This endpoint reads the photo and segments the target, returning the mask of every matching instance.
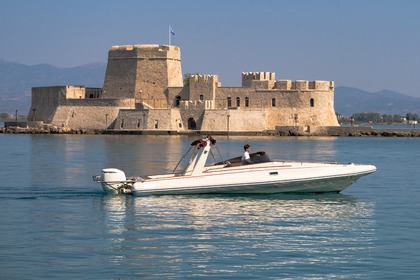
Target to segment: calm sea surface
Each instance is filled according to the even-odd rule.
[[[420,138],[290,138],[268,137],[217,137],[219,149],[226,158],[241,155],[244,144],[249,143],[254,151],[265,150],[274,159],[288,159],[351,162],[373,164],[379,168],[377,172],[362,179],[340,194],[310,195],[224,195],[138,197],[119,195],[104,195],[100,186],[92,181],[91,175],[99,174],[103,167],[117,167],[132,175],[165,172],[172,169],[194,139],[186,136],[22,135],[0,134],[0,279],[171,279],[175,278],[252,279],[420,279]]]

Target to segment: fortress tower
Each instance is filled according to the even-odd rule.
[[[183,80],[181,68],[180,50],[177,46],[159,45],[127,45],[125,46],[113,46],[110,50],[108,56],[108,61],[105,78],[102,98],[110,99],[131,98],[135,98],[135,103],[150,103],[150,100],[166,100],[165,89],[168,87],[183,87]]]
[[[190,77],[189,84],[190,100],[209,100],[214,101],[216,97],[217,91],[219,84],[218,79],[218,75],[201,75],[195,74]]]

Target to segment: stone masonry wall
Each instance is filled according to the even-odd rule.
[[[104,129],[111,128],[118,114],[120,107],[98,106],[58,106],[55,114],[51,124],[58,127],[69,127],[75,129]]]
[[[37,121],[41,120],[48,123],[52,121],[54,114],[59,103],[66,99],[66,94],[65,87],[59,86],[55,87],[36,87],[32,88],[32,92],[31,107],[28,113],[28,121]]]
[[[81,100],[76,99],[72,100],[66,100],[57,106],[50,124],[60,127],[69,127],[77,129],[106,129],[113,128],[113,125],[119,113],[119,109],[129,109],[134,108],[134,99],[119,99],[115,100],[109,99],[87,99]]]
[[[261,88],[260,84],[266,86],[265,89],[269,89],[273,88],[275,81],[275,73],[273,72],[243,72],[242,75],[242,87],[254,87]]]
[[[218,81],[218,75],[193,75],[190,77],[189,84],[190,100],[197,101],[209,100],[214,101],[216,97],[216,94],[219,82]]]
[[[173,87],[182,87],[183,83],[180,56],[180,49],[174,46],[158,45],[130,45],[126,46],[113,46],[109,52],[108,57],[108,62],[104,85],[103,94],[104,98],[134,98],[138,101],[156,99],[165,100],[165,90],[168,86]]]
[[[265,110],[260,110],[246,111],[240,110],[206,110],[204,113],[201,130],[206,131],[260,131],[269,129],[266,127],[267,119],[267,114]]]
[[[169,109],[158,109],[154,110],[120,110],[119,114],[116,120],[114,129],[119,130],[184,130],[184,126],[182,122],[182,118],[179,110]]]

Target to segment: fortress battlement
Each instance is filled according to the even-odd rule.
[[[275,80],[275,73],[273,72],[242,72],[242,79],[249,80]]]
[[[175,46],[164,45],[150,44],[141,44],[137,45],[112,46],[108,55],[108,60],[119,59],[133,58],[140,59],[167,59],[180,60],[180,48]]]
[[[192,100],[214,100],[215,96],[216,89],[222,85],[218,81],[218,75],[201,75],[195,74],[190,76],[189,83],[189,98]]]
[[[275,73],[273,72],[242,72],[242,86],[245,87],[253,87],[257,89],[269,89],[273,88],[275,81]]]
[[[190,76],[190,83],[211,83],[218,82],[218,75],[204,75],[194,74]]]
[[[333,91],[334,89],[334,82],[332,81],[316,81],[298,80],[294,81],[290,80],[278,80],[280,81],[276,81],[275,86],[277,89],[284,90],[307,90],[328,91]]]

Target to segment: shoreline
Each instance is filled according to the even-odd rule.
[[[420,129],[411,128],[403,129],[383,128],[361,127],[350,127],[346,126],[340,127],[290,127],[278,127],[274,130],[260,131],[209,131],[187,130],[183,131],[169,130],[124,130],[78,129],[63,128],[51,127],[33,128],[13,126],[0,127],[0,133],[9,134],[60,134],[113,135],[216,135],[239,136],[265,136],[294,137],[320,137],[318,136],[327,137],[420,137]]]

